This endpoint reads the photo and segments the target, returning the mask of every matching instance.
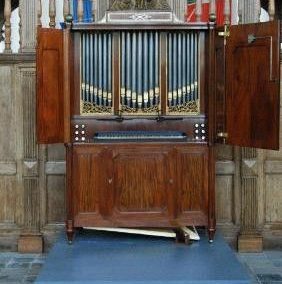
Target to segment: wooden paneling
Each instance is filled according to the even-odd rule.
[[[178,152],[176,165],[177,171],[177,185],[179,205],[179,209],[181,213],[192,211],[198,211],[203,209],[207,210],[207,182],[205,185],[205,179],[202,177],[206,177],[207,173],[207,162],[203,153],[192,153],[189,148],[187,152],[179,150]]]
[[[279,82],[280,74],[280,62],[279,58],[280,52],[280,27],[277,22],[270,22],[270,23],[246,25],[234,26],[231,27],[230,36],[227,41],[226,62],[226,68],[227,72],[226,81],[227,123],[228,143],[233,145],[271,149],[279,149],[279,117],[280,103],[279,94],[280,86]]]
[[[137,152],[135,151],[131,152],[119,153],[114,159],[114,180],[116,189],[115,196],[115,206],[118,211],[123,212],[148,212],[152,211],[156,212],[160,212],[167,210],[166,189],[166,163],[167,158],[165,154],[161,153],[156,153],[148,149],[142,150]]]
[[[267,175],[266,178],[266,183],[265,192],[266,196],[265,203],[265,208],[266,212],[265,217],[265,221],[268,223],[276,223],[280,222],[281,225],[282,221],[282,208],[281,204],[282,196],[282,192],[281,188],[282,182],[282,176],[281,174],[279,175]]]
[[[65,214],[66,210],[65,205],[65,176],[61,175],[48,175],[47,178],[47,201],[46,199],[47,207],[47,224],[55,224],[61,222],[62,224],[65,220]]]
[[[73,158],[73,193],[75,202],[74,203],[74,212],[75,216],[80,213],[91,213],[91,215],[108,215],[112,202],[111,203],[112,198],[110,195],[112,184],[112,165],[111,158],[107,157],[112,155],[103,148],[87,147],[86,148],[80,147],[76,147]]]
[[[64,103],[63,80],[64,76],[63,59],[63,33],[61,30],[47,29],[39,29],[38,32],[37,66],[37,137],[39,143],[57,143],[64,142]]]
[[[177,196],[178,219],[182,219],[189,218],[189,215],[192,213],[198,212],[204,216],[207,216],[208,212],[208,195],[209,197],[208,188],[208,157],[206,149],[198,147],[193,148],[189,147],[177,147],[175,166],[176,172]]]
[[[174,146],[166,143],[153,145],[131,144],[79,145],[74,146],[72,171],[73,173],[71,190],[74,197],[68,200],[69,211],[74,205],[74,222],[76,227],[89,225],[139,227],[149,226],[160,227],[177,227],[182,224],[208,225],[208,165],[207,161],[208,157],[207,146]]]
[[[13,131],[15,124],[14,125],[15,119],[15,115],[14,111],[15,99],[14,92],[15,88],[14,83],[14,79],[15,75],[13,75],[15,71],[12,66],[0,66],[0,75],[1,73],[0,80],[0,112],[1,116],[0,123],[0,161],[12,161],[15,159],[16,151],[16,145],[15,132]]]
[[[233,179],[232,175],[226,175],[222,176],[218,176],[216,180],[216,218],[218,223],[232,223],[234,222],[233,209],[234,204],[233,187]]]
[[[16,180],[14,176],[10,176],[6,177],[0,176],[0,198],[1,202],[0,211],[0,223],[16,223],[16,212],[17,200],[17,196],[15,193]]]

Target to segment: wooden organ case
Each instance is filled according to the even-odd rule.
[[[278,149],[279,119],[279,83],[280,27],[277,22],[226,27],[225,30],[216,28],[214,23],[145,23],[141,21],[134,24],[87,23],[67,24],[64,30],[38,28],[37,66],[37,134],[39,143],[65,143],[67,166],[67,217],[66,226],[68,238],[72,240],[75,228],[94,226],[109,227],[158,227],[175,228],[192,225],[207,227],[210,241],[213,240],[215,229],[215,179],[214,142],[227,143],[240,146]]]

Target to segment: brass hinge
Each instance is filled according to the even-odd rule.
[[[229,25],[225,25],[224,27],[224,31],[220,32],[218,32],[218,36],[223,37],[224,37],[224,43],[226,46],[226,40],[229,36],[230,38],[230,27]]]
[[[226,132],[219,132],[218,134],[217,132],[217,137],[222,139],[224,144],[226,144],[226,140],[228,137],[228,133]]]

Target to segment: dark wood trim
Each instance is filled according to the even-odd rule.
[[[207,38],[208,41],[207,60],[208,58],[207,67],[208,72],[206,77],[208,81],[208,84],[206,84],[207,90],[207,96],[205,97],[207,100],[206,104],[208,112],[208,131],[209,144],[212,145],[214,144],[214,140],[215,116],[214,110],[215,98],[215,56],[214,58],[215,50],[215,29],[211,30]],[[224,76],[224,74],[221,75]]]
[[[74,51],[73,67],[74,71],[73,78],[73,82],[74,86],[73,91],[74,96],[72,102],[72,115],[80,115],[80,108],[81,90],[80,73],[81,63],[80,56],[81,42],[80,33],[74,33],[74,37],[73,40],[74,44],[74,48],[73,53]]]
[[[63,38],[64,52],[63,57],[64,55],[63,69],[64,67],[64,82],[63,80],[64,87],[63,85],[64,91],[64,143],[69,143],[71,140],[71,130],[70,119],[71,115],[70,110],[71,86],[71,79],[70,81],[71,75],[72,54],[71,50],[73,45],[72,46],[70,35],[70,31],[71,30],[67,29],[65,30],[64,31]]]

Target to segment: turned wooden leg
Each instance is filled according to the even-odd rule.
[[[212,243],[213,243],[215,234],[215,229],[213,229],[209,228],[208,230],[209,242]]]
[[[66,232],[69,245],[70,244],[72,244],[74,235],[74,231],[73,222],[72,220],[67,220],[66,225]]]

